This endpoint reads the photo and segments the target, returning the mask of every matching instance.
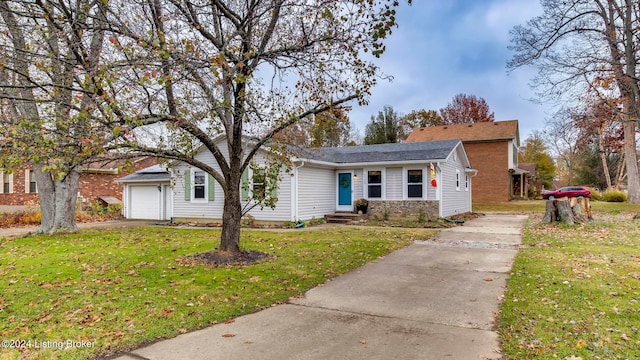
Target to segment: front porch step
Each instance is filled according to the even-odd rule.
[[[337,213],[325,215],[324,217],[326,222],[329,223],[340,223],[344,224],[348,223],[362,219],[362,215],[360,214],[353,213],[349,212],[335,212]]]

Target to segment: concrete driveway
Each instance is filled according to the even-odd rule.
[[[490,215],[469,221],[462,226],[444,230],[433,240],[421,241],[368,264],[309,291],[303,298],[236,319],[231,323],[217,325],[138,349],[118,358],[120,360],[201,359],[294,359],[501,359],[495,320],[521,236],[522,228],[528,217],[516,215]]]

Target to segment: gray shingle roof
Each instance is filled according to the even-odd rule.
[[[444,160],[458,144],[461,140],[455,139],[453,140],[448,140],[408,143],[384,144],[322,148],[300,149],[294,150],[294,154],[299,158],[342,164],[353,163],[382,162],[396,162],[418,160]]]
[[[134,173],[116,180],[116,182],[149,182],[170,181],[170,175],[166,168],[159,165],[153,165],[153,166],[140,170]]]

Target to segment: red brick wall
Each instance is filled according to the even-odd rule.
[[[510,201],[510,175],[508,171],[508,158],[509,150],[507,141],[501,141],[499,142],[475,143],[465,143],[464,146],[470,161],[472,168],[477,169],[478,173],[472,180],[472,202],[490,202]]]
[[[122,201],[122,185],[116,183],[115,180],[141,169],[157,164],[157,159],[147,157],[139,161],[133,163],[131,168],[124,167],[118,174],[108,174],[83,171],[80,178],[79,187],[80,196],[90,202],[96,201],[99,196],[114,196]],[[0,205],[25,205],[38,204],[38,198],[37,194],[29,193],[25,193],[25,173],[24,168],[14,171],[13,176],[13,193],[9,194],[0,194]]]
[[[13,172],[13,193],[0,193],[0,205],[38,205],[38,197],[37,193],[25,193],[25,170],[26,169],[22,168]],[[11,176],[8,174],[4,174],[4,177]],[[0,186],[4,189],[4,182]]]
[[[122,200],[122,192],[123,186],[114,181],[134,172],[158,163],[156,159],[148,157],[133,163],[131,168],[123,167],[121,171],[117,174],[110,174],[86,172],[86,171],[81,174],[79,186],[79,192],[81,197],[91,202],[95,201],[99,196],[113,196],[121,200]]]

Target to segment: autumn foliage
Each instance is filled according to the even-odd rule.
[[[458,94],[453,99],[445,108],[440,109],[440,116],[444,125],[485,122],[492,122],[496,120],[493,112],[491,112],[487,103],[482,97],[478,97],[474,95]]]

